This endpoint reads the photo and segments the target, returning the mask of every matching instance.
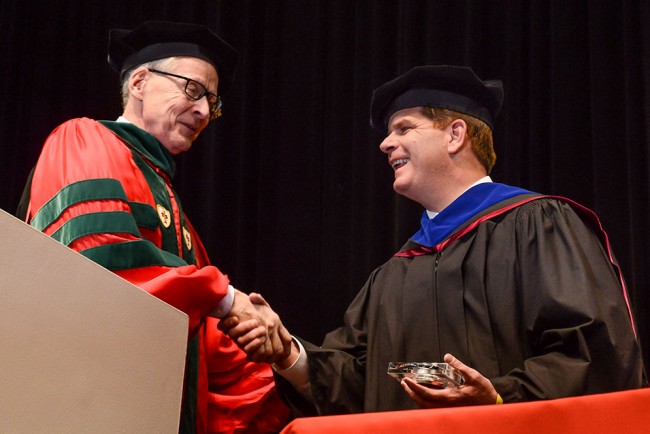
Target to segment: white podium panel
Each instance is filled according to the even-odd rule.
[[[0,209],[0,433],[120,433],[178,433],[188,326],[188,319],[185,314],[145,292],[10,215]]]

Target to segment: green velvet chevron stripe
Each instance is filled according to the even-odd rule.
[[[183,260],[177,256],[159,249],[152,242],[145,240],[136,240],[98,246],[81,251],[80,253],[95,262],[112,271],[151,266],[164,266],[175,267],[189,265]]]
[[[131,214],[123,211],[112,211],[106,212],[89,213],[75,217],[69,220],[56,231],[52,235],[53,238],[67,246],[77,239],[87,235],[107,233],[124,233],[133,235],[141,239],[142,237]]]
[[[105,179],[93,179],[80,181],[66,186],[40,208],[30,223],[35,228],[42,231],[56,221],[67,208],[81,202],[92,200],[98,200],[113,199],[127,201],[126,193],[118,180],[107,178]]]
[[[148,204],[139,202],[129,202],[133,216],[134,217],[138,227],[140,227],[151,230],[155,230],[159,227],[160,223],[160,218],[157,213],[156,209],[152,206]]]

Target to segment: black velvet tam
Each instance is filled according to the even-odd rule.
[[[377,88],[373,93],[371,104],[371,118],[370,123],[372,127],[382,132],[386,132],[390,117],[396,112],[403,109],[417,107],[445,108],[483,120],[491,129],[503,103],[503,86],[501,80],[493,80],[483,81],[468,67],[440,65],[438,66],[418,66]]]
[[[176,56],[188,56],[200,58],[209,62],[215,66],[219,75],[220,84],[219,89],[221,95],[230,87],[237,67],[238,53],[235,49],[205,26],[196,24],[154,21],[144,23],[132,30],[112,29],[109,33],[108,62],[111,67],[118,72],[122,78],[127,71],[141,64],[160,59]]]

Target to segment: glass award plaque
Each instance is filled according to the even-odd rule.
[[[454,368],[446,363],[416,362],[389,362],[387,373],[398,381],[401,381],[404,377],[408,377],[425,386],[436,388],[458,387],[464,383],[464,377]]]

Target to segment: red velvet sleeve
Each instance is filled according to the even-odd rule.
[[[47,139],[35,170],[30,198],[30,219],[45,205],[57,201],[68,202],[47,227],[41,228],[46,234],[53,235],[62,228],[75,234],[75,238],[64,243],[74,250],[81,252],[106,245],[133,242],[145,243],[152,255],[160,254],[160,242],[155,231],[137,230],[130,232],[108,227],[115,224],[114,214],[122,218],[127,226],[138,228],[130,208],[130,202],[155,204],[150,190],[143,175],[133,161],[131,150],[109,130],[97,122],[87,119],[76,119],[61,125]],[[214,308],[226,294],[229,281],[216,267],[208,265],[202,268],[180,262],[173,265],[159,264],[111,270],[137,286],[184,312],[190,317],[190,335],[194,333],[206,314]],[[72,200],[65,196],[66,187],[84,182],[92,187],[94,180],[117,180],[126,197],[99,197],[97,192],[92,200]],[[208,262],[204,257],[199,264]]]

